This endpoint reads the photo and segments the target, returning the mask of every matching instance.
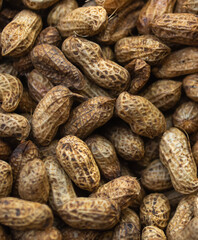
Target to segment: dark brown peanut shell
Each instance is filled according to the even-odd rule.
[[[198,48],[192,47],[188,47],[176,51],[171,53],[170,55],[165,58],[160,66],[153,68],[153,72],[156,77],[159,78],[163,78],[165,79],[184,75],[198,72]]]
[[[16,59],[15,61],[14,59],[13,66],[19,74],[21,76],[28,74],[34,67],[33,66],[30,55],[29,53],[27,54],[26,55]]]
[[[182,83],[178,81],[166,80],[158,80],[150,85],[142,94],[143,97],[147,99],[159,109],[162,111],[164,111],[168,110],[176,105],[179,100],[181,96],[181,89]]]
[[[27,119],[24,117],[18,114],[13,113],[11,114],[0,113],[0,137],[13,137],[20,141],[21,140],[25,140],[29,135],[31,127]]]
[[[31,201],[35,202],[46,203],[48,200],[49,194],[49,190],[50,188],[47,174],[44,163],[39,159],[34,158],[34,160],[27,162],[23,168],[21,170],[19,177],[19,181],[18,190],[19,194],[22,199]]]
[[[97,240],[107,240],[111,239],[112,240],[112,238],[114,233],[113,229],[114,230],[113,228],[112,230],[104,231],[103,230],[102,234],[100,230],[100,234],[97,238]]]
[[[198,166],[198,141],[193,145],[192,149],[192,153],[197,166]]]
[[[50,144],[54,137],[57,132],[59,126],[67,121],[71,107],[73,102],[72,97],[76,95],[78,94],[76,94],[71,92],[67,87],[60,85],[52,88],[41,100],[38,104],[33,114],[32,123],[32,130],[34,138],[40,145],[45,146]]]
[[[85,142],[91,151],[96,162],[102,174],[106,179],[111,180],[120,176],[120,164],[116,154],[115,149],[111,142],[104,137],[99,135],[92,135],[86,139]]]
[[[51,210],[47,205],[34,202],[32,202],[20,199],[11,197],[6,197],[4,198],[0,198],[0,223],[13,229],[20,230],[43,229],[52,226],[53,220],[53,215]]]
[[[142,240],[167,240],[166,236],[164,232],[164,231],[159,228],[155,226],[149,226],[145,227],[142,231]]]
[[[190,101],[189,101],[180,105],[176,110],[173,115],[173,122],[174,126],[181,128],[190,134],[196,132],[198,129],[198,104],[194,102]]]
[[[113,51],[111,47],[109,46],[103,46],[102,47],[101,46],[102,52],[104,59],[114,61],[115,56]]]
[[[62,45],[62,50],[63,52],[69,60],[80,67],[88,78],[97,84],[101,87],[110,90],[116,95],[121,92],[127,88],[130,80],[130,75],[128,71],[124,68],[112,61],[104,59],[101,48],[98,44],[82,38],[71,36],[64,41]]]
[[[80,197],[82,198],[76,198],[68,200],[59,210],[59,213],[61,217],[69,226],[80,229],[84,229],[103,230],[110,229],[116,225],[118,223],[120,215],[120,209],[116,202],[110,199],[94,198],[84,198]]]
[[[36,107],[36,102],[33,100],[29,94],[29,91],[28,90],[24,88],[23,91],[23,93],[20,101],[17,108],[17,111],[21,113],[28,113],[32,114],[34,111]]]
[[[180,201],[185,195],[182,194],[178,192],[173,189],[174,190],[167,191],[169,192],[164,192],[164,195],[168,198],[171,208],[174,209],[177,207]]]
[[[0,160],[0,198],[2,197],[6,197],[11,193],[13,180],[12,171],[12,169],[10,165],[4,161]]]
[[[54,156],[49,156],[44,159],[44,161],[46,170],[50,185],[49,202],[50,205],[55,211],[65,203],[68,199],[77,197],[76,196],[76,194],[73,188],[73,186],[71,180],[68,176],[64,170],[60,165]]]
[[[42,20],[40,16],[33,12],[28,10],[22,10],[22,11],[18,13],[12,21],[8,24],[6,26],[3,30],[1,36],[2,55],[5,56],[19,57],[29,52],[33,45],[38,35],[42,28]]]
[[[24,141],[18,145],[14,151],[13,151],[11,156],[10,158],[10,162],[9,162],[12,168],[13,178],[13,194],[14,196],[18,196],[18,191],[19,177],[21,170],[25,165],[28,162],[34,159],[34,158],[38,158],[39,156],[38,148],[36,146],[32,141],[28,140],[29,141]]]
[[[135,199],[139,196],[141,187],[135,177],[127,176],[122,176],[120,177],[110,181],[107,183],[99,187],[95,192],[90,195],[91,198],[109,198],[117,202],[117,203],[121,209],[124,209],[128,207],[133,199]]]
[[[61,231],[63,236],[63,240],[97,240],[95,239],[99,240],[98,237],[99,234],[100,236],[100,232],[99,231],[89,230],[81,230],[74,228],[70,227],[66,227]]]
[[[0,66],[0,73],[6,73],[16,77],[18,75],[18,71],[17,70],[14,66],[14,63],[8,62],[3,62],[5,63],[1,63]]]
[[[6,73],[0,73],[0,101],[2,102],[1,107],[4,111],[9,112],[13,112],[17,107],[22,97],[23,90],[23,86],[21,82],[18,78]]]
[[[141,36],[137,36],[127,37],[123,38],[116,43],[115,48],[116,59],[121,63],[129,63],[131,60],[139,58],[144,60],[150,64],[155,64],[157,63],[166,57],[170,52],[170,48],[163,43],[156,37],[152,35],[143,35]]]
[[[151,28],[153,33],[158,37],[165,42],[177,43],[178,44],[194,46],[198,46],[198,42],[197,38],[198,34],[198,16],[188,13],[169,13],[158,16],[157,16],[151,24]]]
[[[53,140],[48,146],[44,146],[39,148],[39,153],[41,157],[42,158],[56,156],[56,149],[58,142],[58,140]]]
[[[187,96],[188,97],[193,100],[193,101],[198,102],[198,74],[193,74],[186,76],[183,80],[183,87],[185,92]]]
[[[41,44],[34,47],[31,53],[31,59],[34,66],[40,73],[51,81],[54,85],[58,85],[61,84],[66,86],[67,87],[72,87],[78,89],[82,89],[84,85],[84,79],[82,73],[72,64],[67,60],[61,50],[55,46],[47,44]]]
[[[168,199],[164,194],[158,193],[154,193],[147,195],[143,200],[143,202],[140,207],[140,218],[142,225],[147,226],[151,225],[156,226],[162,229],[163,229],[166,227],[169,220],[170,210],[170,205]]]
[[[116,101],[116,111],[117,115],[130,125],[131,128],[133,132],[139,135],[147,137],[152,139],[153,138],[160,135],[164,132],[166,128],[166,124],[165,119],[162,113],[149,101],[145,98],[136,95],[132,95],[126,92],[122,92],[119,96]]]
[[[3,240],[8,240],[8,237],[3,227],[1,225],[0,228],[0,239]]]
[[[68,120],[63,126],[61,130],[61,132],[62,136],[69,135],[74,135],[78,137],[83,139],[90,135],[95,129],[100,127],[110,120],[113,115],[114,107],[115,103],[115,99],[108,97],[103,96],[100,96],[89,99],[78,106],[72,111]]]
[[[0,159],[4,160],[8,160],[9,157],[12,152],[12,151],[9,144],[5,142],[0,139]]]
[[[100,173],[92,154],[87,145],[81,140],[78,137],[69,135],[59,140],[56,150],[56,154],[59,162],[71,179],[78,187],[83,189],[85,190],[92,191],[99,186],[100,178]]]

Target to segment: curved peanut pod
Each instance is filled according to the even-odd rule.
[[[116,202],[110,199],[92,198],[86,198],[80,197],[78,198],[70,199],[60,208],[58,212],[61,217],[65,222],[66,223],[72,227],[80,229],[84,229],[103,230],[109,229],[113,227],[118,223],[120,215],[120,209],[116,203]]]
[[[23,91],[23,86],[19,79],[9,74],[4,73],[0,73],[0,99],[2,102],[1,108],[5,111],[7,112],[11,112],[15,110],[17,107],[22,97]]]
[[[0,113],[0,137],[14,137],[18,140],[24,140],[29,136],[30,130],[30,125],[27,119],[24,117],[18,114],[8,114]]]
[[[10,197],[6,197],[4,198],[0,198],[0,223],[1,223],[14,229],[19,230],[41,229],[45,229],[46,228],[52,226],[53,220],[53,215],[51,210],[47,205],[34,202],[27,201],[16,198]]]
[[[124,209],[128,207],[133,199],[136,199],[140,193],[141,188],[139,183],[138,182],[135,177],[127,176],[122,176],[120,177],[110,181],[107,183],[99,187],[95,192],[90,195],[91,198],[109,198],[117,202],[121,209]]]
[[[100,173],[92,154],[87,145],[82,140],[75,136],[73,136],[69,135],[59,140],[58,145],[56,149],[56,153],[58,160],[63,168],[69,176],[74,183],[80,188],[85,190],[92,191],[99,186],[100,178]]]
[[[164,232],[164,231],[159,228],[155,226],[148,226],[144,228],[142,232],[142,240],[167,240],[166,236]]]
[[[24,5],[31,9],[36,10],[45,9],[51,6],[60,0],[46,0],[42,1],[34,0],[23,0],[21,1],[25,4]]]
[[[175,189],[177,191],[184,194],[189,194],[194,192],[198,190],[197,167],[192,154],[190,144],[188,139],[186,135],[180,130],[178,128],[172,127],[164,133],[161,139],[159,148],[160,154],[160,159],[165,166],[168,170],[170,175],[173,186]]]
[[[7,162],[0,160],[0,174],[1,172],[0,177],[0,197],[6,197],[11,193],[13,180],[12,172],[12,168],[11,167]]]

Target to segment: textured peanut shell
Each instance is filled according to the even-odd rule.
[[[95,43],[85,39],[73,36],[71,36],[64,41],[62,45],[62,50],[63,52],[69,60],[81,68],[87,77],[101,87],[105,88],[110,90],[116,95],[126,89],[129,83],[130,79],[130,75],[127,70],[114,62],[109,60],[105,60],[102,54],[102,51],[99,45]]]
[[[0,198],[0,223],[9,227],[13,229],[20,230],[43,229],[52,226],[53,220],[53,215],[51,210],[47,205],[34,202],[32,202],[11,197],[6,197],[4,198]]]
[[[193,74],[186,76],[183,80],[183,88],[187,96],[188,97],[193,100],[193,101],[198,102],[198,74]]]
[[[141,176],[141,183],[142,183],[144,187],[153,191],[161,191],[166,190],[172,187],[172,184],[170,176],[168,171],[165,166],[161,163],[161,161],[157,159],[152,162],[142,171]]]
[[[21,82],[18,78],[6,73],[0,73],[0,99],[2,102],[1,107],[4,111],[9,112],[13,112],[17,107],[22,97],[23,90],[23,86]]]
[[[24,88],[23,91],[23,93],[20,101],[17,108],[17,111],[21,113],[28,113],[32,114],[34,111],[36,107],[36,102],[33,100],[29,94],[29,91],[28,90]]]
[[[84,36],[88,37],[93,36],[97,34],[103,30],[107,24],[108,19],[106,10],[102,7],[98,6],[92,6],[90,7],[80,7],[75,9],[69,13],[63,18],[61,18],[59,23],[57,27],[63,37],[68,37],[73,35]]]
[[[55,26],[57,26],[61,18],[65,17],[70,12],[78,7],[78,4],[76,0],[63,0],[59,2],[52,8],[52,9],[49,13],[47,19],[48,25]]]
[[[166,124],[165,119],[162,113],[149,101],[145,98],[140,96],[134,95],[132,95],[127,92],[122,92],[119,96],[116,101],[116,114],[122,119],[129,124],[133,132],[139,135],[147,137],[152,139],[153,138],[160,135],[164,132],[166,128]]]
[[[135,36],[122,38],[122,39],[118,41],[115,45],[115,50],[116,58],[119,63],[127,63],[132,60],[135,59],[140,58],[144,60],[150,64],[155,64],[157,63],[166,57],[170,52],[170,48],[163,43],[157,38],[151,35],[143,35],[141,36]]]
[[[91,136],[87,138],[85,142],[91,151],[96,162],[102,174],[106,179],[111,180],[120,176],[120,164],[114,147],[111,142],[104,137],[99,135],[91,135]]]
[[[13,195],[15,196],[17,195],[18,197],[18,191],[19,175],[21,171],[21,170],[25,165],[28,162],[34,159],[34,158],[38,158],[39,154],[38,149],[34,143],[32,141],[28,140],[29,141],[24,141],[17,146],[12,153],[11,157],[10,158],[10,162],[9,162],[12,168],[13,178]]]
[[[164,229],[166,227],[169,220],[170,210],[170,205],[168,199],[164,194],[158,193],[154,193],[147,195],[143,200],[143,202],[140,207],[140,218],[142,225],[147,226],[151,225],[159,227],[160,229]]]
[[[151,25],[155,18],[160,16],[164,14],[165,13],[169,13],[173,12],[173,8],[176,0],[162,0],[158,1],[154,0],[149,0],[144,6],[141,10],[138,18],[137,25],[138,32],[141,34],[150,34],[152,33],[151,29]]]
[[[105,127],[104,132],[105,136],[111,141],[115,148],[119,156],[121,156],[124,160],[129,161],[137,161],[141,160],[144,155],[144,143],[140,136],[139,136],[132,132],[129,126],[120,122],[116,122],[110,124]]]
[[[160,158],[161,162],[165,165],[169,172],[174,189],[179,192],[185,194],[189,194],[194,192],[198,190],[197,168],[192,154],[190,145],[188,137],[182,131],[177,128],[173,127],[166,131],[161,138],[159,150],[160,154]]]
[[[194,102],[190,101],[186,102],[185,102],[178,107],[175,111],[173,115],[173,122],[174,126],[178,127],[184,130],[188,133],[193,133],[197,131],[198,129],[198,104]]]
[[[167,240],[166,236],[164,232],[164,231],[159,228],[155,226],[149,226],[145,227],[142,231],[142,240]]]
[[[53,5],[54,4],[60,0],[38,0],[40,1],[36,0],[23,0],[21,1],[25,4],[24,5],[31,9],[36,10],[44,9],[49,7]]]
[[[198,16],[188,13],[168,13],[157,17],[154,20],[151,24],[152,32],[163,41],[168,42],[193,46],[198,46],[198,42],[197,38],[198,34]]]
[[[159,78],[170,78],[189,74],[196,73],[198,70],[198,48],[192,47],[188,47],[177,51],[173,52],[163,60],[162,64],[160,66],[153,68],[153,72],[156,77]]]
[[[110,199],[92,198],[84,198],[80,197],[82,198],[76,198],[68,200],[59,210],[59,214],[61,217],[69,226],[80,229],[84,229],[103,230],[110,229],[116,225],[118,223],[120,215],[120,209],[115,201],[114,201]]]
[[[1,36],[2,55],[4,56],[8,56],[17,57],[24,55],[29,52],[42,28],[42,20],[40,16],[33,12],[28,10],[22,10],[22,11],[18,13],[12,21],[8,24],[6,26],[3,30]]]
[[[118,240],[116,239],[122,240],[131,239],[136,240],[140,240],[140,228],[141,230],[140,220],[138,216],[134,211],[129,208],[122,210],[119,224],[115,227],[114,232],[114,234],[112,240]]]
[[[181,89],[182,83],[178,81],[166,80],[158,80],[151,84],[142,94],[143,97],[147,99],[159,109],[163,111],[164,111],[168,110],[176,105],[179,100],[181,96]]]
[[[63,236],[63,240],[97,240],[95,239],[99,240],[98,237],[98,236],[100,233],[99,231],[89,230],[80,230],[75,228],[69,227],[64,228],[62,231],[61,230]]]
[[[5,73],[9,74],[13,76],[17,76],[18,74],[18,72],[16,68],[15,68],[13,63],[9,62],[4,62],[6,63],[1,63],[0,66],[0,73]]]
[[[114,61],[115,56],[113,51],[111,47],[109,46],[103,46],[102,47],[101,46],[102,52],[104,59]]]
[[[183,8],[185,9],[185,12],[191,13],[198,14],[198,4],[197,0],[185,0],[183,4]]]
[[[0,197],[6,197],[11,193],[13,180],[12,171],[12,169],[10,165],[4,161],[0,160]]]
[[[60,165],[54,156],[49,156],[44,159],[44,161],[46,170],[49,181],[50,187],[49,199],[49,203],[53,210],[57,211],[57,209],[63,205],[68,199],[77,197],[76,196],[76,194],[73,188],[72,182],[64,170]]]
[[[5,160],[7,160],[9,157],[11,153],[12,152],[9,144],[5,142],[0,139],[0,159]]]
[[[66,86],[67,87],[72,87],[78,89],[82,89],[84,85],[84,79],[82,73],[72,64],[67,60],[61,50],[55,46],[47,44],[41,44],[36,46],[35,46],[31,52],[31,59],[34,66],[40,73],[51,81],[54,85],[58,85],[61,84]]]
[[[24,117],[18,114],[12,113],[7,114],[3,113],[0,113],[0,137],[13,137],[20,141],[20,140],[24,140],[29,136],[30,130],[30,125],[27,119]]]
[[[27,54],[24,56],[22,56],[16,59],[15,61],[15,58],[13,64],[14,70],[15,68],[17,72],[22,76],[28,74],[33,68],[33,66],[30,56],[29,52],[28,54]]]
[[[100,173],[92,154],[87,145],[81,140],[78,137],[69,135],[59,140],[56,150],[57,159],[63,168],[71,179],[78,187],[83,189],[85,190],[92,191],[99,186],[100,178]]]
[[[78,137],[83,139],[90,135],[95,129],[100,127],[104,125],[107,121],[109,121],[113,115],[115,100],[115,99],[108,97],[103,96],[99,96],[97,97],[91,98],[86,101],[82,103],[78,106],[72,111],[68,120],[63,126],[61,130],[61,132],[62,136],[69,135],[74,135]]]
[[[91,198],[109,198],[117,202],[117,203],[121,209],[124,209],[128,207],[133,199],[136,199],[140,193],[140,189],[141,189],[140,185],[136,179],[135,177],[127,176],[122,176],[120,177],[110,181],[107,183],[99,187],[95,192],[90,195]]]
[[[68,88],[61,85],[54,87],[41,99],[41,100],[38,104],[33,114],[32,123],[32,130],[34,138],[40,145],[44,146],[49,145],[52,140],[57,132],[59,126],[67,121],[72,103],[73,103],[72,98],[75,94],[71,92]]]
[[[34,160],[27,162],[23,168],[21,170],[19,177],[19,181],[18,190],[19,194],[22,199],[31,201],[36,202],[45,203],[48,201],[49,193],[50,188],[47,174],[44,163],[39,159],[34,158]]]
[[[53,140],[48,146],[44,146],[39,148],[39,153],[41,157],[42,158],[54,156],[56,156],[56,149],[58,142],[58,140]]]

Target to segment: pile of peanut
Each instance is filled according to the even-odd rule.
[[[0,0],[0,164],[0,240],[167,240],[198,240],[198,179],[197,175],[198,157],[198,0],[89,0],[85,1],[69,0]]]

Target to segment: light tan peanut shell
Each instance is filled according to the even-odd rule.
[[[73,102],[72,97],[76,95],[78,94],[76,94],[71,92],[67,87],[60,85],[55,87],[54,87],[49,91],[47,93],[41,100],[38,104],[33,114],[32,123],[32,130],[34,138],[40,145],[45,146],[50,144],[54,137],[57,132],[59,126],[67,121],[71,107]]]
[[[100,46],[97,44],[86,39],[73,36],[71,36],[64,41],[62,45],[62,51],[70,61],[80,67],[88,78],[100,86],[106,89],[110,90],[116,95],[121,92],[127,88],[130,80],[130,75],[128,71],[124,68],[114,62],[109,60],[105,60]]]
[[[159,228],[155,226],[146,226],[142,231],[142,240],[167,240],[166,236],[164,232],[164,231]]]
[[[138,36],[126,37],[119,40],[115,45],[115,50],[116,58],[119,63],[127,63],[132,60],[138,58],[142,59],[150,64],[155,64],[157,63],[167,56],[170,52],[170,48],[163,43],[156,37],[152,35],[141,35],[143,36]]]
[[[170,210],[170,206],[168,198],[163,194],[159,193],[154,193],[147,195],[143,200],[143,202],[140,207],[140,218],[142,225],[147,226],[151,225],[156,226],[162,229],[163,229],[166,227],[169,220]]]
[[[95,192],[90,195],[91,198],[109,198],[117,202],[117,203],[121,209],[124,209],[128,207],[133,199],[135,199],[139,196],[141,188],[140,184],[138,182],[135,177],[129,176],[122,176],[120,177],[110,181],[107,183],[99,187]]]
[[[44,159],[44,162],[47,174],[49,180],[50,188],[49,199],[49,203],[53,210],[57,211],[57,209],[63,205],[68,199],[77,197],[76,196],[76,194],[73,188],[73,186],[71,180],[68,176],[64,170],[57,161],[55,156],[49,156]]]
[[[183,4],[183,6],[185,10],[185,12],[194,13],[194,14],[198,14],[198,4],[197,0],[185,0]]]
[[[61,18],[59,23],[58,23],[57,27],[63,37],[67,37],[73,35],[84,36],[88,37],[93,36],[97,34],[103,30],[106,27],[108,19],[106,10],[102,7],[98,6],[93,6],[89,7],[80,7],[75,9],[69,13],[65,16]]]
[[[43,229],[52,226],[53,220],[53,215],[51,210],[47,205],[34,202],[32,202],[11,197],[6,197],[4,198],[0,198],[0,223],[9,227],[13,229],[20,230]]]
[[[163,79],[170,78],[198,72],[198,48],[192,47],[186,47],[188,48],[183,48],[172,53],[164,59],[161,65],[157,67],[153,68],[153,72],[156,77],[159,78],[165,78]]]
[[[194,192],[198,190],[197,168],[192,154],[190,145],[189,140],[186,134],[177,128],[173,127],[164,133],[161,139],[159,148],[160,154],[160,158],[161,162],[165,165],[169,172],[174,189],[179,192],[185,194],[189,194]]]
[[[36,10],[44,9],[49,7],[53,5],[54,4],[60,0],[38,0],[40,1],[36,0],[23,0],[21,1],[25,4],[24,5],[31,9]]]
[[[115,99],[109,97],[103,96],[99,96],[97,97],[91,98],[77,106],[71,113],[69,118],[67,122],[62,126],[61,131],[62,136],[69,135],[74,135],[78,137],[83,139],[90,135],[95,129],[100,127],[102,126],[112,118],[114,110],[115,100]]]
[[[69,135],[59,140],[56,150],[57,159],[63,168],[71,179],[78,187],[83,189],[85,190],[92,191],[99,186],[100,178],[100,173],[92,154],[87,145],[82,140],[75,136],[73,136]]]
[[[24,117],[18,114],[13,113],[8,114],[0,113],[0,137],[13,137],[20,141],[20,140],[24,140],[29,136],[30,130],[30,125],[27,119]]]
[[[116,225],[118,223],[120,215],[120,209],[116,202],[110,199],[96,198],[86,198],[80,197],[78,198],[70,199],[60,208],[58,212],[61,217],[69,226],[80,229],[84,229],[103,230],[110,229]]]
[[[130,239],[136,240],[140,240],[140,228],[141,230],[140,220],[138,216],[134,211],[129,208],[124,209],[126,210],[122,210],[119,224],[115,227],[114,234],[112,240],[117,240],[117,239],[121,240]]]
[[[11,193],[13,180],[12,171],[12,169],[10,165],[4,161],[0,160],[0,197],[6,197]]]
[[[9,112],[10,112],[14,111],[17,107],[22,97],[23,90],[23,86],[21,82],[18,78],[6,73],[0,73],[0,99],[2,102],[1,107],[4,111]]]
[[[141,95],[152,103],[159,109],[162,111],[164,111],[168,110],[176,105],[179,100],[181,96],[181,89],[182,83],[178,81],[168,80],[158,80],[151,84]]]
[[[198,74],[193,74],[186,76],[183,80],[183,88],[187,96],[188,97],[193,100],[193,101],[198,102]]]
[[[104,137],[100,135],[92,135],[85,140],[85,142],[88,146],[91,151],[96,162],[102,174],[105,178],[110,180],[116,178],[120,176],[120,164],[114,147],[111,142]]]
[[[142,171],[141,176],[141,183],[142,183],[144,187],[153,191],[161,191],[169,189],[172,187],[172,184],[170,176],[168,171],[166,167],[162,164],[160,160],[157,159],[152,162]]]
[[[166,124],[165,119],[162,113],[149,101],[145,98],[136,95],[132,95],[127,92],[122,92],[119,96],[116,101],[116,114],[122,119],[129,124],[133,132],[139,135],[147,137],[152,139],[153,138],[160,135],[164,132],[166,128]]]
[[[48,201],[49,193],[50,188],[47,174],[44,163],[39,159],[35,158],[34,160],[27,162],[23,168],[22,168],[20,173],[19,180],[18,190],[19,194],[22,199],[31,201],[36,202],[45,203]]]
[[[9,145],[5,142],[0,139],[0,159],[5,160],[7,160],[12,152],[11,147],[10,149],[10,145]]]
[[[6,26],[3,30],[1,36],[2,55],[4,56],[8,56],[17,57],[24,55],[29,52],[42,28],[42,20],[40,16],[33,12],[28,10],[22,10],[22,11],[18,13],[12,21],[8,24]]]

